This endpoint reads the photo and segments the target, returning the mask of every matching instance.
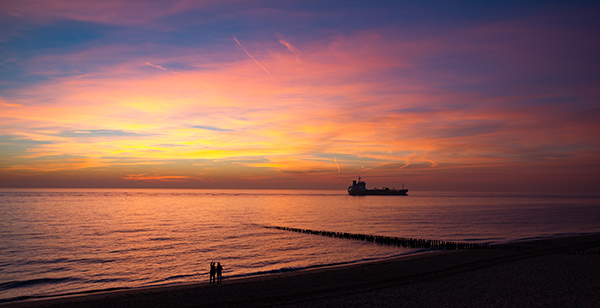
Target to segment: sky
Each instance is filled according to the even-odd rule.
[[[55,0],[0,0],[0,187],[116,187],[326,189],[344,190],[360,175],[369,187],[399,187],[403,184],[412,191],[568,192],[597,193],[600,186],[600,18],[600,4],[596,1],[240,1]]]

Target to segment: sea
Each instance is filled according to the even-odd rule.
[[[119,289],[205,282],[209,281],[209,266],[212,261],[222,263],[224,280],[234,278],[385,259],[418,253],[436,253],[422,248],[410,248],[380,245],[372,242],[288,231],[271,227],[293,228],[419,239],[493,244],[521,240],[557,237],[600,232],[600,195],[437,192],[409,192],[409,196],[349,196],[345,191],[309,190],[101,189],[16,189],[2,188],[0,192],[0,303],[31,298],[40,298]]]

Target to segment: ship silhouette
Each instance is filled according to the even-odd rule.
[[[398,189],[392,188],[392,189],[385,187],[381,188],[367,189],[365,181],[361,181],[361,177],[359,175],[358,182],[354,179],[352,185],[348,187],[348,191],[349,195],[355,195],[359,196],[370,195],[407,195],[408,189],[404,189],[404,184],[402,184],[402,189]]]

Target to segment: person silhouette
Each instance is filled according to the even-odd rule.
[[[210,273],[209,284],[211,284],[215,283],[215,276],[216,270],[214,261],[210,263]]]
[[[221,283],[222,277],[222,272],[223,268],[220,263],[219,261],[217,264],[216,271],[217,275],[217,279],[218,283]]]

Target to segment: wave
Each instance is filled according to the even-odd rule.
[[[543,235],[531,237],[525,237],[514,240],[507,241],[501,243],[519,242],[537,240],[549,239],[565,237],[576,236],[591,235],[596,234],[600,234],[600,232],[585,232],[579,233],[575,232],[573,233],[560,233]]]
[[[84,258],[78,259],[62,258],[50,259],[32,260],[24,261],[21,265],[51,265],[70,264],[74,263],[81,264],[101,264],[113,262],[118,261],[118,259],[110,258],[101,258]]]
[[[110,288],[91,290],[82,291],[56,294],[42,295],[27,295],[10,298],[0,298],[0,305],[13,302],[32,299],[41,299],[54,298],[66,296],[80,295],[97,293],[114,291],[132,289],[125,287],[113,287],[115,288]]]
[[[153,282],[158,284],[169,281],[179,279],[194,277],[199,276],[199,274],[181,274],[183,275],[178,275],[167,277],[163,279]]]
[[[81,280],[76,278],[70,277],[63,277],[61,278],[41,278],[26,280],[15,280],[7,282],[0,283],[0,291],[3,291],[18,288],[24,288],[36,285],[47,284],[55,284],[76,281]]]
[[[497,243],[502,240],[504,240],[504,238],[494,237],[484,237],[480,238],[465,238],[460,241],[468,242],[483,243],[487,243],[492,244]]]
[[[400,257],[403,257],[414,254],[435,251],[431,249],[418,249],[404,253],[378,258],[367,258],[344,262],[331,263],[323,264],[319,264],[301,267],[282,267],[277,269],[247,273],[234,275],[227,275],[226,279],[227,278],[240,278],[257,276],[289,272],[322,268],[355,264],[366,262],[392,259]]]

